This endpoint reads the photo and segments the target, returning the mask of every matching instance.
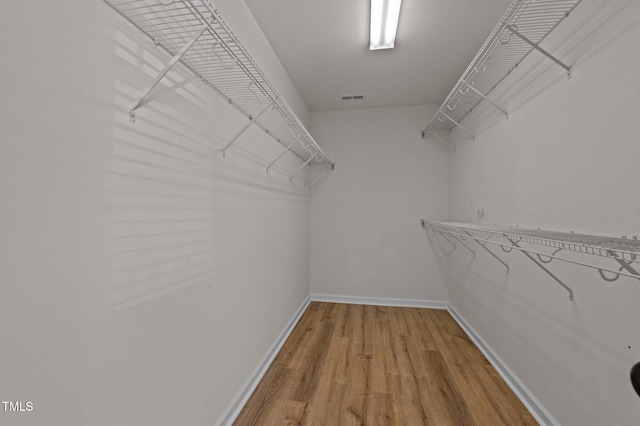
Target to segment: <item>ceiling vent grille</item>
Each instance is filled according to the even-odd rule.
[[[341,99],[344,101],[345,100],[363,100],[365,96],[364,94],[357,94],[353,95],[341,95]]]

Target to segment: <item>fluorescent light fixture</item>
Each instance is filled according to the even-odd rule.
[[[370,50],[386,49],[394,47],[399,16],[401,0],[371,0],[370,48]]]

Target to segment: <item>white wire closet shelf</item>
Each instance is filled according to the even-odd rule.
[[[282,153],[267,166],[267,171],[289,151],[302,160],[302,165],[290,176],[290,180],[308,164],[319,164],[333,170],[334,165],[306,129],[286,102],[272,85],[209,0],[104,0],[173,57],[159,73],[149,87],[130,108],[130,118],[134,122],[137,110],[167,73],[180,61],[197,77],[243,114],[248,120],[247,124],[229,141],[222,151],[223,155],[250,126],[255,124],[283,146]]]
[[[491,99],[491,93],[522,61],[532,50],[537,50],[551,60],[566,70],[568,76],[571,77],[571,68],[538,45],[579,5],[582,0],[513,0],[500,20],[467,68],[423,131],[423,137],[435,138],[441,142],[448,143],[436,132],[449,131],[457,127],[473,138],[473,131],[467,128],[461,123],[468,114],[484,100],[485,100],[508,118],[507,110]]]
[[[634,278],[640,280],[640,241],[635,237],[631,239],[589,235],[564,232],[524,229],[500,226],[484,226],[467,223],[432,221],[421,219],[422,227],[440,235],[456,248],[458,243],[475,255],[475,251],[468,246],[464,241],[473,240],[500,262],[509,270],[509,265],[488,248],[487,244],[498,246],[505,252],[510,252],[514,249],[522,252],[569,292],[572,301],[574,292],[545,266],[554,259],[596,269],[604,281],[612,282],[623,276]],[[597,264],[575,255],[579,253],[593,259],[605,258],[617,263],[617,269]]]

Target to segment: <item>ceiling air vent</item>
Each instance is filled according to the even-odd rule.
[[[341,95],[341,99],[344,100],[363,100],[365,96],[364,94],[357,94],[355,95]]]

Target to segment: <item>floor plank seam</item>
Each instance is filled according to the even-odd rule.
[[[477,424],[516,424],[532,425],[537,424],[529,410],[506,382],[498,370],[492,374],[491,358],[486,355],[465,326],[453,314],[442,308],[375,306],[358,303],[317,302],[312,294],[310,303],[265,375],[234,421],[237,425],[266,424],[339,424],[355,420],[364,424],[421,424],[427,422],[440,425]],[[285,365],[291,369],[291,375],[284,378],[269,371]],[[287,349],[289,343],[297,347]],[[270,377],[278,380],[269,383]]]

